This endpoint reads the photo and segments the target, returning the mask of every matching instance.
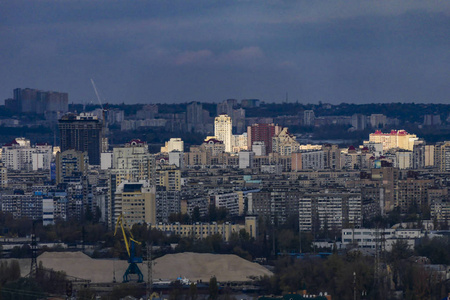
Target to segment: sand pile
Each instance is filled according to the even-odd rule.
[[[216,276],[219,281],[251,281],[250,277],[257,277],[267,275],[273,275],[270,271],[258,264],[247,261],[235,255],[202,254],[198,253],[181,253],[177,254],[169,254],[155,260],[153,267],[153,277],[156,282],[159,279],[170,280],[174,280],[179,276],[188,278],[192,281],[202,280],[207,282],[212,276]],[[122,276],[128,266],[128,262],[123,260],[99,259],[93,259],[81,252],[45,252],[37,258],[38,264],[41,260],[44,267],[59,271],[64,271],[67,275],[83,279],[88,279],[95,283],[101,283],[112,282],[114,278],[119,282],[122,281]],[[145,281],[147,277],[147,263],[138,264],[144,276]]]
[[[173,279],[178,276],[185,277],[193,281],[199,280],[208,281],[213,275],[220,281],[249,281],[251,276],[256,276],[273,275],[270,271],[258,264],[250,262],[235,255],[202,254],[200,253],[180,253],[167,255],[155,260],[154,271],[154,279],[163,278]]]

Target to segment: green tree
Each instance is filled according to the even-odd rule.
[[[41,289],[35,281],[29,278],[20,278],[19,280],[9,283],[2,287],[1,294],[1,300],[34,300],[41,299],[45,297],[45,295]]]
[[[198,295],[197,285],[195,283],[191,283],[189,290],[189,299],[192,300],[196,300]]]
[[[214,276],[210,278],[209,285],[209,299],[212,300],[217,300],[219,292],[219,290],[216,277]]]

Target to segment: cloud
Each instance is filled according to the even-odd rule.
[[[447,99],[450,89],[444,78],[450,78],[448,66],[450,59],[450,1],[428,0],[370,1],[352,0],[314,1],[304,0],[234,1],[136,1],[102,0],[32,1],[0,1],[0,99],[10,97],[13,88],[26,86],[38,88],[68,91],[72,100],[80,101],[93,95],[88,79],[94,76],[99,85],[111,94],[110,101],[147,101],[149,95],[153,98],[168,102],[183,98],[224,99],[230,97],[258,97],[269,100],[288,91],[292,98],[328,101],[332,99],[362,101],[420,97],[426,101]]]
[[[175,58],[174,63],[177,65],[182,65],[191,64],[202,63],[209,60],[213,57],[213,53],[209,50],[201,50],[197,51],[192,51],[184,52],[180,54]]]

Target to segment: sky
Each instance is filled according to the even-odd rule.
[[[230,98],[241,99],[255,98],[268,102],[288,102],[315,103],[320,101],[333,104],[387,102],[450,103],[450,1],[417,0],[401,1],[384,0],[282,1],[215,1],[71,0],[0,0],[0,101],[12,97],[14,87],[69,92],[69,102],[80,103],[98,102],[90,80],[94,80],[104,103],[177,103],[194,101],[217,102]]]

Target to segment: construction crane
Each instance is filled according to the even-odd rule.
[[[105,142],[107,146],[108,142],[106,137],[105,137],[108,132],[108,128],[106,120],[106,115],[107,109],[103,107],[103,106],[100,95],[93,79],[91,78],[90,80],[94,90],[97,98],[100,105],[102,116],[103,127],[102,128],[103,133],[102,136],[103,136],[102,141],[102,148],[101,150],[102,152],[107,150],[108,149],[103,149],[103,145]],[[108,105],[109,104],[106,104],[106,108]]]
[[[143,275],[137,264],[138,263],[142,263],[143,261],[142,257],[137,257],[135,253],[135,244],[142,244],[135,240],[130,230],[127,225],[125,219],[121,213],[116,223],[114,235],[115,237],[120,226],[123,235],[124,241],[128,256],[128,261],[129,265],[123,276],[123,282],[125,283],[130,281],[130,275],[134,274],[138,276],[138,282],[143,282]]]

